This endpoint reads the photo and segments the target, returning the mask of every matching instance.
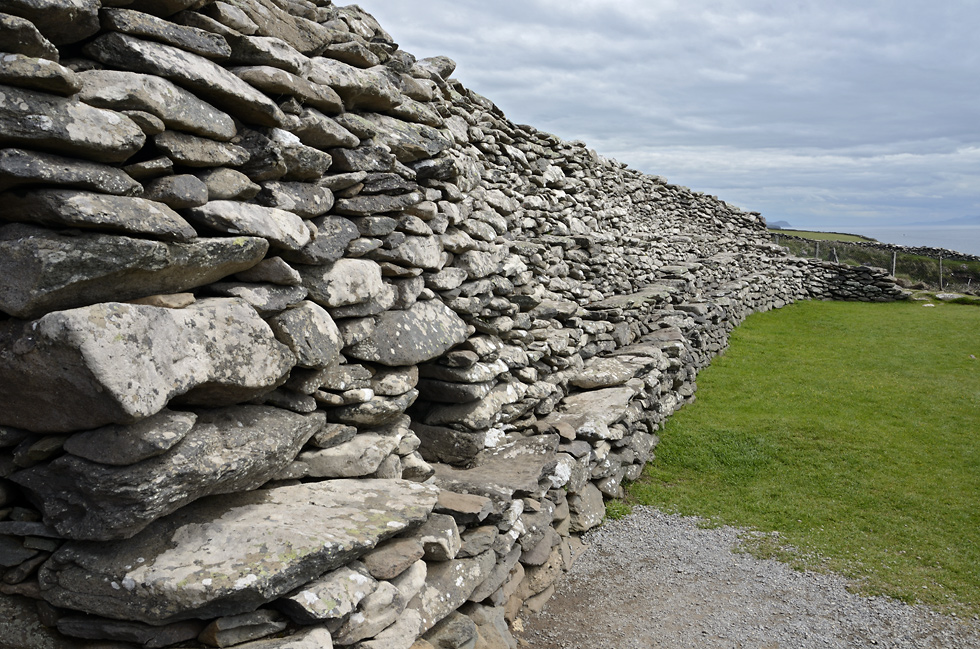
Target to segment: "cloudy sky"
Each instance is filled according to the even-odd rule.
[[[445,54],[459,63],[455,76],[468,87],[490,98],[516,123],[527,123],[567,139],[582,139],[592,147],[635,168],[719,197],[743,208],[760,211],[770,221],[786,220],[796,227],[849,229],[980,216],[980,1],[963,0],[359,0],[403,48],[420,58]]]

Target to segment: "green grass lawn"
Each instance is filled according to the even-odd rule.
[[[837,233],[775,229],[769,229],[770,233],[778,235],[780,234],[805,238],[812,240],[821,240],[834,241],[853,242],[870,241],[871,239],[857,235]]]
[[[887,304],[806,302],[751,317],[733,333],[731,349],[700,374],[698,400],[668,421],[655,461],[629,490],[629,501],[778,533],[782,542],[751,548],[755,552],[792,560],[804,567],[834,569],[859,580],[863,591],[926,603],[963,614],[980,614],[980,359],[980,324],[980,309],[941,303],[930,309],[917,302]],[[789,543],[800,551],[787,554],[781,543]],[[611,515],[624,507],[612,505]]]

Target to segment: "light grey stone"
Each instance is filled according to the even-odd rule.
[[[71,96],[78,92],[81,85],[79,78],[73,71],[45,58],[37,58],[14,53],[2,53],[0,57],[0,84],[20,87],[63,96]]]
[[[231,71],[254,87],[271,95],[291,95],[304,104],[330,114],[335,114],[343,111],[343,104],[341,99],[333,89],[325,85],[312,83],[306,79],[276,67],[265,66],[232,67]]]
[[[253,198],[260,192],[261,188],[258,184],[254,183],[244,174],[239,171],[227,168],[220,168],[198,173],[198,177],[207,185],[209,200],[249,200]]]
[[[369,260],[341,259],[328,266],[316,267],[304,267],[299,269],[304,285],[310,289],[311,299],[328,308],[364,303],[385,293],[387,288],[381,277],[381,270],[377,263]]]
[[[306,108],[300,116],[300,127],[292,130],[305,145],[323,149],[335,147],[355,148],[360,144],[360,139],[333,120],[317,110],[312,108]]]
[[[220,66],[198,55],[168,45],[141,40],[125,34],[107,32],[85,46],[86,54],[107,65],[125,70],[159,76],[180,84],[210,103],[247,123],[263,126],[275,127],[283,123],[284,115],[276,104],[263,94]]]
[[[209,285],[209,290],[216,295],[241,298],[250,305],[264,318],[299,304],[308,296],[308,290],[301,286],[282,286],[271,284],[253,284],[230,282],[221,282]]]
[[[284,380],[295,359],[250,306],[237,299],[205,299],[181,310],[116,303],[106,303],[48,314],[35,322],[0,322],[0,381],[12,388],[6,391],[0,412],[0,423],[41,432],[57,432],[92,429],[111,423],[130,424],[161,411],[171,398],[182,395],[185,402],[228,406],[269,392]],[[51,389],[70,385],[70,389]]]
[[[360,69],[339,61],[322,57],[315,57],[311,59],[308,78],[315,83],[326,85],[334,89],[342,97],[346,109],[350,111],[358,109],[377,111],[391,109],[403,101],[402,95],[386,74],[385,69],[381,66],[365,70]]]
[[[408,122],[385,115],[374,113],[368,113],[363,117],[374,125],[376,131],[375,140],[389,147],[401,163],[410,163],[421,159],[434,158],[451,146],[451,142],[437,129],[421,124]]]
[[[115,617],[159,624],[187,619],[226,616],[247,612],[276,599],[331,570],[344,565],[379,542],[424,521],[436,500],[435,488],[398,480],[334,480],[202,499],[152,524],[134,538],[97,544],[70,542],[57,551],[39,573],[43,597],[53,605]]]
[[[487,578],[496,562],[496,555],[492,550],[488,551],[476,557],[429,564],[426,584],[416,600],[411,603],[411,608],[419,611],[422,617],[421,629],[423,633],[464,604],[477,586]]]
[[[340,645],[350,645],[364,639],[373,637],[395,622],[405,609],[407,604],[400,592],[394,585],[388,582],[380,582],[377,589],[361,601],[356,612],[347,618],[338,631],[333,634],[335,642]]]
[[[196,231],[178,214],[165,204],[136,197],[107,195],[71,189],[40,189],[31,191],[13,190],[0,195],[5,210],[0,215],[6,220],[34,223],[50,226],[108,230],[128,234],[134,234],[170,241],[188,241],[197,237]]]
[[[459,469],[443,465],[436,465],[435,484],[446,490],[485,496],[499,504],[508,503],[516,497],[541,497],[551,486],[550,477],[557,465],[555,454],[558,442],[557,435],[542,435],[517,440],[499,447],[482,451],[471,463],[468,469]]]
[[[95,191],[100,193],[126,196],[135,195],[141,192],[142,186],[122,170],[106,165],[49,154],[13,148],[0,150],[0,192],[24,184],[49,184]]]
[[[142,147],[146,139],[142,129],[130,119],[118,112],[92,107],[74,100],[22,88],[0,85],[0,146],[24,147],[84,158],[104,163],[124,162]]]
[[[310,183],[279,182],[272,181],[263,183],[261,191],[255,201],[266,206],[290,211],[305,219],[310,219],[321,216],[329,212],[335,201],[332,193],[329,189]]]
[[[181,440],[164,453],[131,465],[111,466],[68,455],[14,474],[11,478],[39,500],[45,521],[66,537],[79,540],[106,540],[132,537],[151,522],[205,496],[240,492],[257,488],[283,469],[324,422],[323,414],[306,416],[267,406],[235,406],[226,409],[197,411],[197,421]]]
[[[438,301],[418,302],[407,310],[386,312],[378,316],[375,331],[370,337],[354,345],[345,352],[351,358],[393,366],[415,365],[437,357],[463,341],[467,335],[466,325],[455,313]]]
[[[360,571],[345,566],[320,577],[278,601],[278,605],[291,618],[299,624],[314,624],[341,619],[351,614],[362,600],[378,588],[378,581]]]
[[[279,257],[274,257],[263,260],[254,266],[235,275],[237,279],[247,282],[264,282],[287,286],[296,286],[301,284],[302,279],[298,272]]]
[[[277,209],[232,201],[220,200],[210,202],[203,206],[186,210],[186,215],[190,220],[229,234],[242,234],[258,236],[268,239],[272,246],[289,250],[299,250],[310,242],[311,235],[301,218],[292,213]]]
[[[548,421],[554,423],[566,423],[574,427],[578,437],[590,440],[613,440],[622,438],[622,432],[610,427],[624,417],[631,402],[636,395],[636,391],[630,386],[621,386],[583,392],[567,396],[562,401],[557,412],[548,417]]]
[[[189,243],[169,243],[97,234],[62,235],[27,225],[0,226],[0,273],[6,280],[0,287],[0,310],[21,318],[34,318],[51,311],[68,309],[106,301],[132,299],[163,293],[177,293],[216,281],[227,275],[252,267],[265,255],[269,245],[265,239],[247,237],[198,239]]]
[[[568,503],[571,514],[570,527],[571,532],[584,532],[599,525],[605,517],[605,508],[603,495],[599,489],[588,481],[580,493],[568,495]]]
[[[269,323],[278,340],[286,344],[297,358],[297,366],[313,368],[321,368],[329,366],[338,360],[343,343],[339,330],[330,315],[320,306],[312,302],[305,301],[270,319]]]
[[[249,160],[249,153],[243,148],[227,142],[221,142],[175,131],[166,131],[154,136],[154,143],[159,150],[164,153],[177,165],[197,168],[202,167],[238,166],[243,164]]]
[[[297,459],[310,467],[310,476],[326,478],[354,478],[368,475],[376,471],[384,459],[394,452],[399,443],[399,436],[381,435],[377,433],[360,433],[348,442],[329,448],[302,452]]]
[[[313,225],[316,229],[313,239],[308,245],[297,251],[283,251],[283,256],[287,261],[310,265],[325,265],[336,261],[343,257],[351,242],[359,237],[356,227],[348,219],[337,216],[323,216],[312,219],[309,223]]]

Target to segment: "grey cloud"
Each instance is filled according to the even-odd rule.
[[[980,6],[968,0],[925,3],[920,0],[811,1],[719,0],[502,0],[492,3],[468,0],[364,0],[362,7],[375,14],[402,47],[418,56],[445,54],[458,61],[457,78],[495,102],[516,122],[529,123],[569,139],[583,139],[603,154],[768,215],[813,226],[858,213],[868,220],[906,220],[944,219],[980,212],[980,183],[971,182],[977,162],[976,98],[980,89],[980,49],[973,45]]]

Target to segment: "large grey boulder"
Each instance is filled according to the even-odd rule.
[[[0,146],[21,146],[81,157],[101,162],[123,162],[139,150],[145,142],[146,136],[137,124],[121,113],[89,106],[76,100],[26,89],[0,85]]]
[[[152,524],[132,539],[102,543],[68,542],[39,571],[42,597],[51,604],[115,618],[162,624],[190,618],[210,618],[247,612],[288,593],[327,572],[345,565],[383,540],[423,523],[436,503],[437,489],[401,480],[334,480],[202,499]]]
[[[77,74],[83,85],[78,97],[85,103],[93,106],[115,110],[136,110],[148,112],[160,118],[167,127],[188,132],[221,141],[229,140],[237,134],[234,122],[230,116],[198,98],[193,94],[158,76],[118,70],[90,70]]]
[[[399,311],[386,311],[378,316],[375,330],[368,338],[347,349],[348,356],[357,360],[374,362],[390,366],[400,366],[415,365],[438,357],[466,339],[468,331],[465,322],[454,312],[437,299],[414,304],[410,309]]]
[[[6,387],[0,398],[0,423],[39,432],[61,432],[92,429],[112,423],[129,424],[159,412],[174,397],[182,395],[185,402],[223,406],[245,401],[267,393],[284,381],[296,357],[276,339],[269,327],[250,306],[238,299],[203,299],[181,310],[110,302],[51,314],[33,322],[9,321],[0,323],[0,383]]]
[[[105,194],[122,195],[136,195],[142,190],[142,186],[122,170],[106,165],[50,154],[11,148],[0,150],[0,192],[24,184],[58,185],[90,190]]]
[[[136,197],[107,195],[71,189],[42,189],[31,191],[14,190],[0,194],[0,203],[5,207],[0,217],[11,221],[28,222],[57,227],[97,229],[161,239],[167,241],[188,241],[197,237],[197,233],[182,217],[165,204]]]
[[[322,413],[305,416],[268,406],[234,406],[225,409],[198,411],[196,422],[180,441],[164,453],[127,466],[114,466],[91,461],[70,454],[14,474],[11,479],[22,486],[40,503],[44,520],[67,538],[82,540],[106,540],[132,537],[152,521],[204,496],[247,491],[259,487],[289,464],[306,441],[326,422]],[[126,440],[117,436],[120,444],[125,446]]]
[[[214,282],[224,277],[250,268],[262,260],[269,246],[265,238],[239,237],[198,239],[189,243],[170,243],[99,234],[62,235],[33,226],[12,224],[0,227],[0,275],[5,279],[0,286],[0,310],[19,318],[36,318],[50,311],[63,310],[108,301],[128,300],[158,294],[177,293]]]
[[[273,101],[225,69],[203,57],[168,45],[141,40],[125,34],[107,33],[86,45],[84,51],[93,58],[105,64],[127,70],[159,76],[171,80],[247,123],[263,126],[278,126],[283,122],[284,114]]]

